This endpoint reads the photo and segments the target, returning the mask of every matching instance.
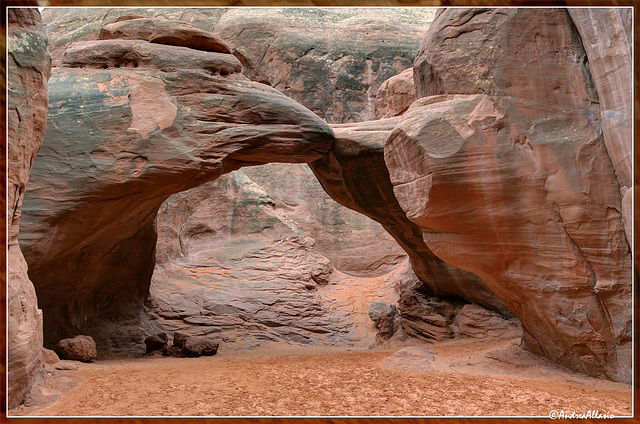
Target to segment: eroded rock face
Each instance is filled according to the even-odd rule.
[[[243,65],[245,74],[252,80],[265,83],[281,91],[331,123],[340,123],[373,119],[377,90],[384,81],[411,66],[425,29],[433,19],[436,10],[429,8],[390,8],[381,13],[380,9],[359,8],[140,8],[44,9],[43,14],[52,42],[53,59],[57,61],[67,46],[76,41],[95,40],[105,24],[125,15],[135,15],[155,18],[160,29],[164,22],[157,19],[181,20],[181,27],[188,23],[202,30],[212,32],[226,43]],[[103,31],[114,32],[118,38],[125,38],[121,26],[138,25],[134,38],[148,39],[153,33],[149,24],[139,19],[139,25],[119,21]],[[171,43],[176,44],[176,36]]]
[[[47,40],[39,13],[36,9],[12,8],[8,10],[7,59],[7,83],[8,97],[7,101],[8,125],[7,141],[8,183],[6,190],[7,195],[8,247],[7,257],[8,267],[7,273],[8,285],[7,295],[8,305],[7,330],[8,360],[8,384],[7,397],[9,409],[17,406],[37,380],[42,369],[42,314],[39,309],[34,287],[27,274],[27,266],[17,239],[19,230],[23,198],[34,158],[41,146],[45,131],[48,98],[47,81],[50,75],[51,59],[47,49]]]
[[[420,228],[408,219],[394,195],[393,188],[384,159],[384,143],[400,118],[390,118],[377,121],[351,124],[333,125],[336,141],[332,151],[322,159],[312,162],[310,166],[325,190],[340,204],[363,214],[379,222],[409,256],[414,271],[420,280],[427,284],[430,290],[437,295],[449,295],[458,296],[509,316],[509,311],[502,301],[493,294],[477,276],[449,265],[434,255],[424,242]]]
[[[631,27],[631,9],[613,8],[569,8],[569,13],[580,34],[589,62],[589,69],[598,94],[601,110],[602,130],[608,154],[613,164],[623,197],[622,212],[627,240],[631,246],[632,223],[631,191],[632,183],[632,110],[633,94],[630,88],[632,84]]]
[[[384,229],[379,223],[357,212],[346,208],[338,203],[327,194],[318,181],[316,177],[306,164],[280,164],[275,163],[257,167],[249,167],[233,172],[242,173],[264,189],[273,200],[278,211],[294,221],[303,230],[306,237],[310,237],[315,251],[329,260],[335,269],[349,275],[359,277],[376,277],[387,274],[400,265],[406,258],[406,254],[397,243]]]
[[[343,311],[335,310],[321,295],[319,289],[328,284],[333,270],[332,264],[313,249],[313,242],[295,222],[275,207],[275,202],[264,190],[241,172],[233,172],[192,190],[173,195],[162,206],[157,216],[158,241],[156,254],[157,258],[148,301],[152,323],[168,331],[195,334],[218,333],[221,340],[233,347],[252,347],[267,341],[289,341],[303,344],[347,341],[350,323]]]
[[[622,225],[620,189],[599,126],[600,111],[582,43],[565,9],[446,9],[428,30],[413,68],[419,99],[403,116],[388,139],[385,156],[395,194],[407,217],[420,227],[425,244],[442,260],[479,275],[489,288],[500,297],[522,322],[524,346],[574,370],[622,381],[630,381],[631,299],[631,261]]]
[[[283,8],[257,9],[233,9],[224,14],[215,26],[214,32],[226,40],[243,63],[247,74],[252,80],[263,81],[285,93],[331,123],[341,123],[374,120],[376,93],[384,81],[410,66],[417,50],[416,41],[421,39],[435,12],[433,9],[392,8],[383,10],[366,8]]]
[[[141,305],[147,295],[154,266],[156,232],[154,222],[158,208],[169,195],[194,187],[242,166],[273,162],[307,162],[321,157],[333,144],[332,130],[310,111],[270,87],[247,80],[241,72],[241,65],[233,55],[139,40],[110,39],[79,43],[71,46],[61,60],[61,66],[54,69],[50,84],[49,124],[43,147],[34,165],[31,188],[25,206],[26,231],[21,232],[31,276],[45,312],[46,335],[52,342],[73,331],[91,335],[107,350],[123,346],[112,346],[100,336],[131,324],[133,328],[145,319]],[[100,329],[99,315],[116,325],[105,332]],[[144,333],[119,334],[120,339],[144,340]]]
[[[377,92],[375,104],[375,118],[380,119],[389,118],[402,115],[416,99],[415,87],[413,80],[413,69],[409,68],[383,82]]]

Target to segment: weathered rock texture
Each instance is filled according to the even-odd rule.
[[[190,334],[220,333],[221,340],[235,348],[255,346],[266,341],[286,340],[304,344],[342,341],[346,343],[350,323],[344,312],[331,307],[322,297],[318,289],[329,283],[333,268],[329,261],[315,252],[312,242],[295,222],[276,208],[273,199],[260,187],[241,172],[234,172],[186,192],[175,194],[162,205],[157,218],[158,240],[156,254],[157,258],[148,301],[152,323],[166,330]]]
[[[503,300],[522,322],[524,346],[572,369],[594,375],[624,381],[630,380],[631,350],[631,256],[622,226],[620,188],[602,137],[598,99],[580,37],[565,9],[446,9],[428,30],[413,67],[419,99],[403,116],[388,139],[384,152],[395,194],[407,217],[422,230],[422,237],[431,251],[447,262],[480,276],[486,285]]]
[[[25,205],[25,230],[21,234],[32,277],[45,314],[45,343],[52,343],[67,335],[81,333],[94,336],[99,349],[121,349],[129,342],[142,343],[145,333],[125,331],[126,324],[138,324],[145,319],[141,305],[148,292],[154,265],[156,233],[154,222],[159,205],[170,195],[199,185],[242,166],[274,162],[307,162],[320,158],[333,144],[332,130],[310,111],[270,87],[249,81],[241,72],[241,63],[233,55],[189,48],[183,39],[178,46],[138,40],[115,39],[83,42],[70,46],[54,71],[49,85],[50,97],[48,132],[32,173],[32,184]]]
[[[425,29],[433,19],[435,9],[390,8],[385,10],[365,8],[191,8],[77,9],[44,9],[43,14],[51,40],[54,64],[71,42],[96,39],[104,24],[126,14],[181,20],[202,30],[211,31],[225,41],[244,66],[244,72],[251,80],[263,82],[283,92],[331,123],[340,123],[373,119],[377,90],[384,81],[411,66]],[[121,26],[122,22],[112,25]]]
[[[326,191],[338,202],[379,222],[407,253],[416,274],[435,294],[459,296],[488,308],[509,315],[508,309],[486,286],[477,276],[447,264],[433,254],[424,242],[420,228],[408,219],[396,199],[384,158],[384,149],[385,141],[393,128],[399,121],[399,117],[376,121],[351,124],[333,125],[336,141],[331,152],[322,159],[313,162],[309,165]]]
[[[632,45],[631,20],[632,10],[628,8],[569,8],[569,13],[580,34],[588,60],[589,66],[600,104],[603,135],[608,154],[613,164],[623,197],[623,216],[626,235],[630,246],[632,230],[631,226],[632,210],[631,206],[632,168],[632,110],[633,94],[631,89],[632,83]]]
[[[8,231],[8,289],[7,293],[8,307],[7,326],[8,364],[8,377],[7,400],[10,408],[17,406],[22,400],[25,394],[36,382],[42,369],[42,314],[38,307],[35,290],[27,274],[27,266],[17,240],[23,199],[33,161],[41,146],[45,131],[48,98],[47,81],[50,75],[51,59],[47,49],[47,39],[37,9],[7,8],[8,25],[7,44],[7,69],[8,157],[7,211]]]
[[[380,119],[389,118],[402,115],[416,99],[415,88],[413,78],[413,69],[409,68],[385,81],[380,87],[376,95],[375,108],[375,115],[376,119]]]
[[[75,337],[63,339],[58,342],[55,347],[55,351],[64,359],[73,360],[77,360],[85,362],[89,362],[97,357],[97,351],[95,341],[90,336],[80,335]]]
[[[191,24],[202,30],[211,31],[215,23],[227,9],[221,8],[201,8],[195,9],[181,8],[60,8],[44,8],[42,15],[43,22],[45,23],[50,42],[50,48],[54,66],[58,66],[63,54],[69,45],[75,42],[84,41],[89,41],[97,39],[105,24],[113,23],[134,16],[180,21]]]
[[[278,164],[274,163],[257,167],[247,167],[233,173],[242,173],[264,189],[273,200],[277,210],[291,219],[304,231],[305,236],[313,239],[313,250],[328,259],[336,270],[353,276],[364,277],[376,277],[389,273],[406,259],[406,254],[380,224],[366,216],[342,206],[329,196],[322,187],[307,164]]]
[[[221,17],[213,31],[226,40],[243,63],[248,76],[253,80],[266,82],[307,107],[332,124],[374,119],[376,92],[384,81],[411,66],[417,47],[416,41],[422,38],[425,27],[433,20],[434,10],[402,8],[385,9],[349,8],[276,8],[268,9],[230,10]]]

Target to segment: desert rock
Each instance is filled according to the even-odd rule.
[[[168,335],[164,332],[160,332],[147,337],[144,341],[146,348],[146,352],[149,353],[155,351],[160,350],[164,348],[168,345]]]
[[[138,329],[144,319],[142,301],[147,296],[154,265],[156,232],[154,222],[158,208],[169,195],[203,184],[242,166],[273,162],[308,162],[321,157],[332,146],[333,134],[328,125],[302,106],[270,87],[249,81],[238,71],[242,67],[233,55],[136,40],[117,40],[83,41],[68,48],[50,82],[49,129],[32,173],[32,183],[25,209],[28,223],[21,235],[30,269],[45,314],[46,344],[65,336],[77,328],[88,328],[104,352],[126,349],[126,342],[111,339],[114,328],[130,326],[132,332],[121,335],[124,340],[143,340]],[[97,316],[111,316],[115,322],[102,322]],[[60,323],[60,316],[69,318]]]
[[[613,164],[623,197],[622,212],[627,239],[630,245],[632,231],[631,222],[632,212],[630,206],[631,201],[632,173],[632,112],[633,94],[630,89],[632,74],[632,57],[631,53],[632,37],[630,24],[631,20],[631,9],[617,8],[568,8],[569,13],[580,34],[589,63],[589,67],[600,103],[603,135],[608,154]]]
[[[407,217],[421,228],[425,243],[436,255],[451,264],[479,275],[487,286],[503,300],[522,322],[524,346],[572,369],[593,375],[627,382],[630,377],[631,293],[630,253],[622,225],[620,188],[599,129],[597,95],[588,69],[586,53],[565,9],[446,9],[428,30],[413,68],[419,99],[404,115],[388,139],[385,156],[395,194]]]
[[[413,270],[420,280],[424,281],[434,294],[459,296],[505,315],[509,314],[508,307],[490,291],[479,277],[466,271],[454,267],[444,262],[431,252],[423,240],[421,229],[408,219],[395,196],[384,157],[384,146],[387,138],[399,121],[399,117],[359,123],[331,125],[337,138],[331,151],[322,159],[313,162],[309,165],[325,190],[339,203],[379,222],[409,256]]]
[[[399,328],[399,320],[397,306],[387,302],[377,301],[371,304],[368,314],[372,321],[376,322],[376,327],[379,331],[378,332],[377,339],[380,341],[389,339]]]
[[[7,288],[8,314],[7,318],[8,376],[7,397],[9,408],[17,406],[39,377],[42,367],[42,313],[38,308],[36,293],[27,273],[28,269],[17,239],[25,190],[27,186],[32,163],[41,146],[45,131],[48,99],[47,81],[50,75],[51,59],[47,49],[47,39],[37,9],[7,8],[7,131],[7,168],[6,205],[8,227],[7,244]]]
[[[339,123],[374,119],[376,95],[381,83],[411,66],[425,29],[433,19],[435,9],[403,8],[385,9],[384,13],[372,8],[148,8],[44,9],[43,15],[51,41],[55,64],[72,42],[94,40],[103,31],[119,38],[149,39],[168,30],[173,32],[203,30],[201,34],[222,40],[243,64],[245,74],[252,80],[265,83],[281,91],[331,123]],[[153,31],[150,22],[157,28],[163,31]],[[122,18],[127,20],[104,25]],[[169,41],[176,45],[177,36]],[[135,22],[131,17],[145,18]],[[180,24],[167,24],[180,19]],[[126,30],[126,36],[122,27],[135,28]]]
[[[60,359],[56,352],[52,350],[44,348],[42,348],[42,358],[44,363],[48,365],[54,365],[60,362]]]
[[[73,338],[62,339],[55,345],[55,351],[64,359],[73,360],[77,360],[85,362],[89,362],[93,359],[97,357],[96,345],[93,339],[90,336],[80,335]]]
[[[509,320],[491,311],[473,304],[465,304],[458,312],[455,318],[455,323],[458,329],[458,335],[477,338],[498,337],[516,337],[520,335],[517,320]]]
[[[223,341],[251,347],[264,341],[286,340],[306,344],[334,338],[343,341],[348,333],[349,321],[322,299],[318,289],[327,283],[333,271],[331,263],[316,252],[302,229],[284,213],[276,208],[274,201],[264,190],[241,172],[233,172],[191,190],[173,195],[160,208],[157,218],[158,238],[155,267],[150,286],[149,311],[157,324],[168,331],[172,329],[194,334],[216,332]]]
[[[211,356],[216,354],[219,348],[219,344],[214,338],[206,336],[191,336],[186,339],[184,346],[182,350],[183,354],[188,357]]]
[[[409,68],[383,82],[377,92],[375,106],[375,119],[389,118],[402,115],[416,99],[415,87],[413,80],[413,69]]]

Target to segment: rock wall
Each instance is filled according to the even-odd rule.
[[[305,235],[313,240],[313,250],[328,259],[336,270],[355,277],[376,277],[389,273],[403,262],[407,256],[398,244],[379,223],[360,213],[344,207],[328,195],[307,164],[274,164],[257,167],[244,168],[234,172],[244,174],[264,189],[274,201],[276,209],[294,221],[304,231]]]
[[[154,273],[151,282],[148,304],[152,323],[164,331],[178,331],[197,334],[216,333],[229,348],[252,347],[268,341],[288,341],[305,344],[352,344],[359,340],[349,335],[352,324],[347,310],[340,310],[322,296],[323,287],[336,280],[331,262],[315,252],[313,242],[297,224],[276,207],[275,201],[264,190],[241,172],[235,172],[191,190],[173,195],[161,207],[157,218],[158,240]]]
[[[376,92],[384,81],[411,66],[420,42],[435,13],[434,8],[396,8],[382,9],[360,8],[143,8],[119,9],[104,8],[86,9],[45,9],[42,14],[50,37],[55,65],[68,45],[76,41],[86,41],[96,39],[103,25],[113,21],[122,15],[129,14],[179,20],[214,33],[227,42],[234,54],[243,64],[245,73],[250,79],[270,85],[305,106],[330,123],[341,123],[374,119]]]
[[[632,234],[632,110],[633,94],[630,88],[632,84],[631,21],[632,10],[628,8],[569,8],[569,13],[581,37],[600,104],[603,135],[608,154],[612,161],[621,190],[623,219],[627,240],[631,246]]]
[[[243,63],[248,76],[253,80],[265,82],[299,102],[330,123],[345,123],[375,119],[375,103],[377,90],[385,80],[410,67],[425,29],[433,19],[435,10],[431,8],[396,8],[382,9],[360,8],[287,8],[231,10],[223,15],[215,26],[214,32],[229,42],[235,53]]]
[[[175,25],[181,32],[161,41],[111,39],[77,43],[68,48],[49,81],[49,122],[42,149],[34,163],[30,188],[24,202],[24,225],[20,238],[44,314],[45,344],[51,344],[63,337],[80,333],[93,336],[100,348],[106,334],[119,327],[134,328],[146,318],[141,304],[147,295],[154,267],[156,232],[154,220],[159,207],[169,195],[200,185],[242,166],[274,162],[307,162],[321,157],[332,146],[333,134],[328,125],[302,106],[270,87],[249,81],[241,72],[242,66],[233,55],[216,51],[219,41],[212,33],[206,33],[207,44],[202,44],[203,32],[195,27],[185,35],[183,25]],[[134,28],[149,26],[145,19],[130,19],[120,23],[130,26],[130,33],[146,34]],[[113,333],[124,343],[140,334]]]
[[[7,88],[8,94],[7,103],[8,125],[7,142],[8,184],[6,188],[7,199],[8,243],[8,284],[7,288],[8,312],[7,320],[8,374],[7,400],[10,408],[17,406],[37,380],[42,369],[42,313],[39,309],[34,287],[27,274],[27,265],[17,240],[24,194],[29,180],[29,174],[34,158],[41,146],[45,131],[48,96],[47,81],[50,75],[51,59],[47,49],[47,40],[39,13],[36,9],[7,8]]]
[[[419,98],[403,116],[386,142],[385,157],[397,199],[409,219],[421,228],[426,246],[446,262],[476,274],[491,288],[522,321],[524,346],[574,370],[621,381],[631,381],[631,259],[622,224],[620,188],[602,136],[600,106],[582,42],[566,9],[477,9],[448,9],[441,13],[430,27],[414,64],[414,77]]]
[[[507,307],[493,294],[477,276],[449,265],[434,255],[423,240],[420,228],[410,221],[396,199],[384,156],[385,142],[393,129],[399,123],[399,117],[375,121],[351,124],[332,125],[337,140],[328,155],[309,164],[326,192],[343,205],[361,213],[379,222],[385,229],[408,254],[415,274],[426,284],[431,292],[443,296],[449,295],[458,296],[504,314],[509,315]]]

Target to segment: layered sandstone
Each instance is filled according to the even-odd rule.
[[[252,80],[265,83],[281,91],[331,123],[340,123],[375,119],[376,92],[384,81],[411,66],[425,29],[433,19],[435,10],[428,8],[390,8],[381,13],[381,9],[365,8],[141,8],[121,9],[113,8],[73,9],[65,8],[53,9],[45,8],[43,15],[51,41],[55,64],[72,42],[94,40],[98,37],[104,25],[130,15],[154,18],[162,25],[161,19],[181,21],[180,25],[190,24],[201,30],[212,32],[226,43],[243,65],[245,74]],[[113,24],[104,33],[118,30],[121,39],[124,21]]]
[[[193,49],[182,37],[179,46],[141,40],[115,39],[80,42],[68,48],[50,81],[49,123],[43,146],[34,164],[31,187],[25,201],[25,226],[20,235],[32,278],[45,314],[46,343],[54,343],[64,336],[79,333],[94,336],[99,349],[126,349],[126,345],[144,337],[140,330],[127,332],[145,320],[141,305],[147,295],[154,266],[156,231],[154,222],[158,208],[167,197],[214,179],[241,166],[277,162],[308,162],[322,157],[332,145],[333,135],[327,124],[305,108],[271,87],[249,81],[243,74],[240,62],[231,54],[201,50],[201,37],[199,33]],[[110,332],[120,326],[122,333]]]
[[[565,9],[448,9],[441,13],[428,31],[413,67],[419,99],[403,116],[386,142],[385,159],[398,201],[410,221],[419,226],[426,246],[445,262],[477,274],[491,290],[500,297],[522,322],[524,346],[572,369],[594,375],[622,381],[630,380],[631,304],[631,268],[630,253],[622,225],[620,188],[600,130],[601,110],[582,43]]]
[[[425,29],[433,19],[434,9],[391,8],[382,10],[373,8],[280,8],[231,9],[222,16],[213,31],[227,41],[245,67],[245,71],[252,80],[262,81],[280,90],[331,123],[345,123],[375,119],[376,94],[381,84],[389,78],[410,67]]]
[[[313,242],[296,223],[275,206],[275,202],[264,190],[241,172],[234,172],[191,190],[173,195],[162,205],[157,218],[158,240],[154,273],[151,282],[148,304],[153,326],[158,326],[164,330],[192,334],[214,333],[230,348],[251,347],[270,341],[289,341],[302,344],[349,343],[350,320],[344,310],[338,310],[323,298],[321,289],[329,283],[333,270],[332,264],[313,249]]]
[[[375,115],[376,119],[389,118],[402,115],[416,99],[415,87],[413,79],[413,69],[409,68],[383,82],[377,92],[375,104]]]
[[[6,187],[8,232],[7,287],[8,314],[7,318],[8,376],[7,399],[10,408],[17,406],[37,380],[42,369],[42,313],[38,308],[36,293],[27,273],[27,265],[17,240],[24,194],[28,183],[32,163],[41,145],[45,133],[48,95],[47,82],[50,75],[51,59],[47,49],[47,40],[38,10],[33,9],[7,8],[8,29],[7,40],[7,107],[8,125],[7,142],[8,183]]]
[[[509,316],[507,307],[486,286],[480,278],[473,274],[449,265],[433,254],[422,238],[422,233],[419,227],[408,219],[394,194],[394,190],[384,158],[385,141],[400,119],[399,117],[361,123],[332,125],[336,138],[334,146],[326,156],[310,164],[311,168],[327,193],[344,206],[361,213],[380,223],[409,256],[414,271],[420,280],[426,284],[431,292],[437,295],[449,295],[458,296]]]
[[[569,8],[569,13],[581,37],[600,104],[603,135],[608,154],[613,164],[623,197],[622,211],[627,241],[631,246],[632,222],[632,199],[631,188],[633,184],[632,175],[632,112],[633,94],[631,89],[632,83],[631,20],[632,10],[628,8]]]

